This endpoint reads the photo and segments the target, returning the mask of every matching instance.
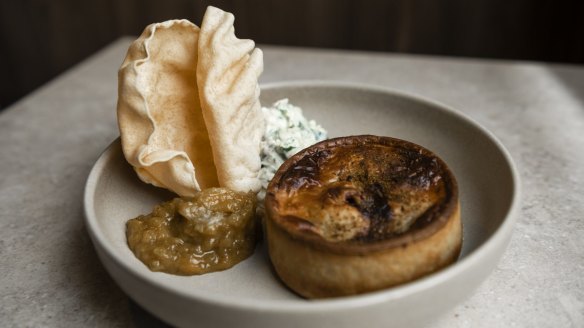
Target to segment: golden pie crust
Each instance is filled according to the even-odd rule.
[[[358,294],[390,287],[408,282],[436,271],[454,262],[459,255],[462,243],[462,230],[456,180],[446,164],[430,151],[416,144],[395,138],[366,135],[325,140],[294,155],[281,166],[268,187],[265,203],[267,217],[265,225],[270,258],[277,274],[290,289],[307,298],[324,298]]]

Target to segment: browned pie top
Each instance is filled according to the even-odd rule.
[[[441,228],[452,214],[457,204],[457,188],[455,180],[445,163],[431,152],[418,145],[395,138],[372,136],[352,136],[326,140],[299,152],[282,165],[269,185],[266,200],[266,209],[270,220],[294,237],[302,239],[313,245],[342,253],[353,252],[357,253],[400,246],[429,236]]]

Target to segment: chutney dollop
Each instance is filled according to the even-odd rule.
[[[152,213],[129,220],[126,227],[126,236],[129,247],[135,255],[139,259],[153,271],[159,271],[179,275],[195,275],[228,269],[250,256],[255,248],[257,236],[257,226],[255,216],[255,194],[237,192],[224,188],[211,188],[200,191],[193,197],[173,199],[155,206]]]

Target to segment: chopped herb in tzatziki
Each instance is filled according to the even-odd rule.
[[[261,207],[268,184],[273,177],[275,173],[284,161],[303,149],[327,138],[327,131],[313,120],[308,120],[303,116],[302,109],[289,103],[288,99],[281,99],[273,104],[271,107],[262,107],[263,112],[266,124],[266,128],[263,139],[261,143],[261,168],[259,174],[259,178],[262,183],[262,188],[258,195]]]

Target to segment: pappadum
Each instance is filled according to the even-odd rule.
[[[233,37],[213,41],[211,49],[201,45],[201,29],[187,20],[174,20],[149,25],[138,39],[133,42],[119,71],[118,120],[124,156],[133,167],[142,181],[171,190],[179,195],[188,197],[203,189],[220,186],[237,191],[257,191],[260,185],[257,175],[260,168],[260,143],[264,124],[259,105],[259,87],[256,80],[263,68],[261,51],[253,49],[253,41],[236,39],[233,33],[233,16],[209,6],[203,22],[206,37],[227,26]],[[251,54],[246,57],[242,47],[233,48],[236,41],[242,42]],[[227,23],[217,24],[217,19],[206,19],[219,16],[227,17]],[[201,72],[213,72],[223,71],[226,75],[219,79],[215,73],[206,73],[200,78]],[[209,95],[204,102],[199,98],[199,94]],[[224,97],[219,106],[215,96]],[[250,65],[244,63],[248,57],[252,60]],[[222,51],[236,51],[232,54],[226,54]],[[234,69],[231,74],[225,67]],[[198,81],[202,81],[204,87],[199,86]],[[233,88],[242,88],[234,93]],[[212,25],[205,26],[205,21]],[[217,45],[224,42],[225,46]]]
[[[206,12],[202,22],[198,45],[199,55],[197,70],[197,79],[205,122],[208,130],[218,177],[220,185],[238,191],[252,190],[257,192],[262,186],[257,174],[261,166],[260,155],[260,144],[264,131],[264,121],[259,100],[260,89],[257,81],[263,70],[263,55],[260,49],[254,49],[255,45],[252,40],[242,40],[235,37],[233,24],[235,16],[210,6]]]

